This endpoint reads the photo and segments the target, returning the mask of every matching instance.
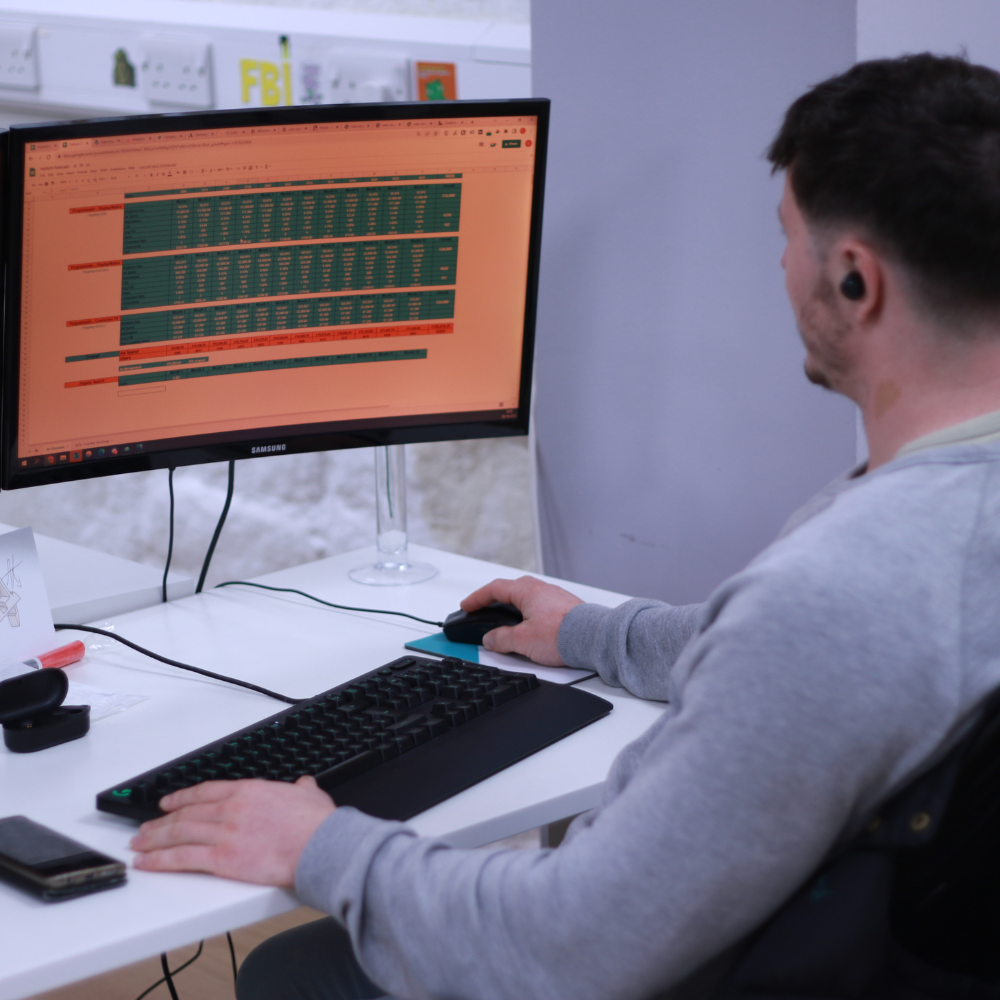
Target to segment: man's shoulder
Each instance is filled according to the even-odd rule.
[[[912,549],[926,556],[936,552],[954,552],[957,545],[979,530],[1000,534],[1000,521],[987,516],[994,505],[1000,506],[1000,443],[987,447],[937,449],[896,460],[855,480],[838,481],[827,493],[828,501],[762,554],[765,558],[772,554],[784,554],[808,562],[830,559],[835,562],[868,554],[872,557]]]
[[[810,604],[812,614],[844,616],[849,619],[898,618],[952,613],[966,584],[996,589],[1000,601],[1000,508],[1000,467],[1000,446],[977,460],[954,448],[947,454],[916,455],[890,464],[834,492],[828,503],[771,545],[714,595],[724,605],[741,595],[753,596],[755,603],[794,618]]]

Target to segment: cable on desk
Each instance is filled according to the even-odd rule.
[[[201,941],[194,956],[176,969],[170,971],[170,975],[174,976],[185,969],[193,963],[202,953],[204,941]],[[141,993],[135,1000],[143,1000],[150,993],[166,981],[166,977],[162,977]],[[161,954],[161,963],[165,961],[166,956]]]
[[[272,591],[294,593],[323,605],[336,609],[358,612],[393,615],[404,617],[426,624],[442,628],[445,622],[427,620],[411,614],[397,611],[347,606],[333,603],[319,598],[300,590],[294,588],[278,587],[247,581],[237,581],[223,582],[215,585],[216,588],[237,585],[249,586]]]
[[[162,602],[167,604],[167,580],[172,557],[172,553],[174,538],[174,521],[175,501],[173,483],[173,478],[175,467],[170,467],[168,474],[169,504],[169,529],[168,546],[162,582]]]
[[[205,557],[195,592],[201,594],[213,554],[228,513],[234,492],[234,481],[235,461],[230,459],[228,473],[228,485],[225,503]]]
[[[145,648],[129,640],[114,632],[86,625],[58,623],[53,626],[57,630],[76,630],[101,635],[115,640],[143,654],[166,664],[197,673],[215,679],[252,690],[288,704],[298,704],[302,699],[292,698],[246,681],[234,678],[168,658]]]
[[[238,969],[233,940],[230,932],[226,931],[226,936],[228,944],[232,967],[234,986],[234,993],[236,989],[238,980]]]

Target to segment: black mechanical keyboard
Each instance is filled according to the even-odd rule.
[[[167,793],[208,780],[251,778],[291,781],[310,773],[339,805],[351,805],[380,818],[405,820],[611,712],[611,703],[577,688],[538,680],[534,675],[509,672],[453,658],[434,660],[408,655],[103,792],[97,795],[97,809],[142,821],[160,816],[159,799]]]

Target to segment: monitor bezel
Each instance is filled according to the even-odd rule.
[[[396,444],[526,435],[529,429],[542,218],[550,102],[542,98],[306,106],[184,112],[14,125],[2,136],[0,190],[0,221],[4,286],[2,368],[0,376],[0,489],[13,489],[134,472],[239,459]],[[17,456],[21,327],[21,260],[25,150],[31,142],[111,136],[141,131],[190,131],[195,129],[404,119],[423,120],[497,116],[535,116],[538,122],[530,226],[518,414],[507,420],[481,414],[438,414],[399,418],[389,425],[380,420],[347,422],[350,426],[300,424],[267,429],[239,441],[236,431],[220,435],[189,436],[186,446],[114,458],[21,469]]]

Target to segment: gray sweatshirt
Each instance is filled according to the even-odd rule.
[[[865,476],[837,480],[795,515],[778,540],[698,607],[676,607],[637,598],[614,609],[579,605],[563,620],[559,649],[568,664],[596,669],[606,683],[670,704],[661,719],[619,755],[608,776],[601,806],[578,818],[558,850],[459,850],[347,807],[334,812],[312,837],[297,866],[298,896],[342,922],[368,975],[393,996],[512,1000],[645,1000],[669,989],[734,944],[783,903],[835,846],[861,827],[878,806],[956,741],[984,695],[1000,682],[1000,443],[943,446],[902,457]]]

